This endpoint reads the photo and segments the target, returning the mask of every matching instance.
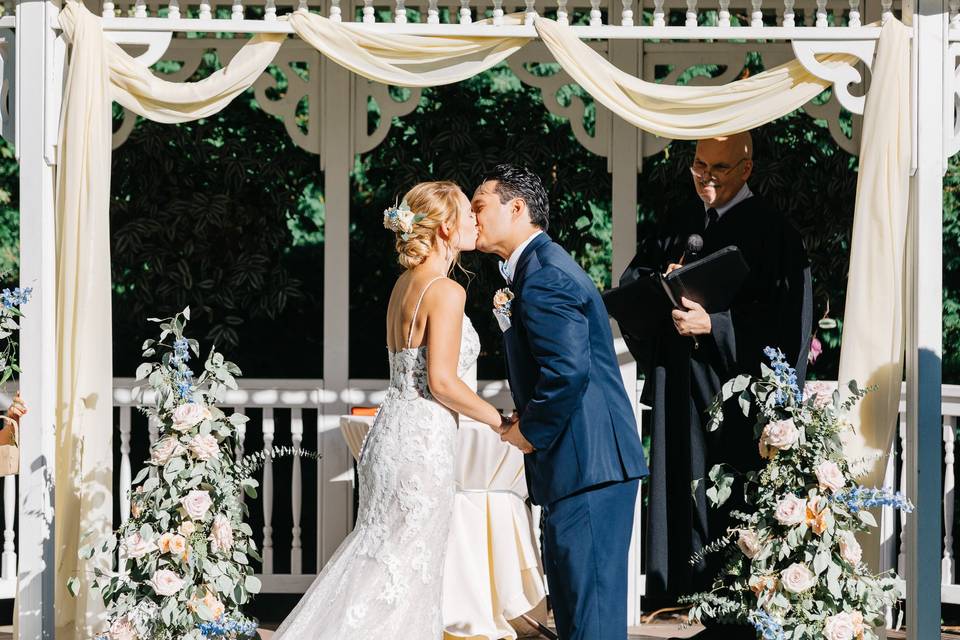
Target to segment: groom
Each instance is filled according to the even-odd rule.
[[[573,259],[546,234],[549,221],[547,196],[539,178],[526,168],[500,164],[485,178],[471,201],[477,218],[479,251],[498,254],[510,294],[497,296],[494,311],[503,330],[509,381],[519,419],[500,436],[525,452],[525,469],[530,497],[544,508],[544,561],[556,623],[561,640],[625,640],[627,633],[627,562],[639,479],[647,473],[635,416],[623,384],[606,311],[595,285]]]

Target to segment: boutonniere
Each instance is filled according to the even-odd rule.
[[[493,301],[493,311],[495,316],[502,331],[505,331],[510,328],[511,324],[510,318],[512,314],[512,302],[515,296],[509,288],[504,288],[499,290],[494,294]]]

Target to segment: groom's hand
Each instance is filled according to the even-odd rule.
[[[685,309],[676,309],[672,311],[672,318],[677,331],[682,336],[692,336],[705,335],[710,333],[712,329],[712,324],[710,316],[701,305],[684,297],[680,300]]]
[[[524,437],[519,428],[519,421],[513,423],[509,429],[501,434],[501,440],[510,444],[518,448],[525,454],[531,453],[535,450],[531,443]]]

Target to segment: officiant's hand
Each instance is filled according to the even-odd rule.
[[[531,453],[535,450],[531,443],[524,437],[519,428],[519,421],[513,423],[509,429],[501,434],[501,440],[510,444],[518,448],[525,454]]]
[[[680,299],[685,309],[676,309],[672,311],[672,317],[676,329],[681,336],[692,336],[705,335],[710,333],[712,329],[711,318],[701,305],[684,297]]]
[[[681,268],[683,265],[676,263],[672,263],[668,265],[665,275],[669,274],[675,270]]]

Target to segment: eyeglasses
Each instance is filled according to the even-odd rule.
[[[696,163],[688,168],[695,179],[703,184],[711,182],[717,182],[725,178],[736,168],[749,158],[744,157],[732,166],[727,166],[723,164],[719,164],[712,167],[703,163],[699,166]]]

